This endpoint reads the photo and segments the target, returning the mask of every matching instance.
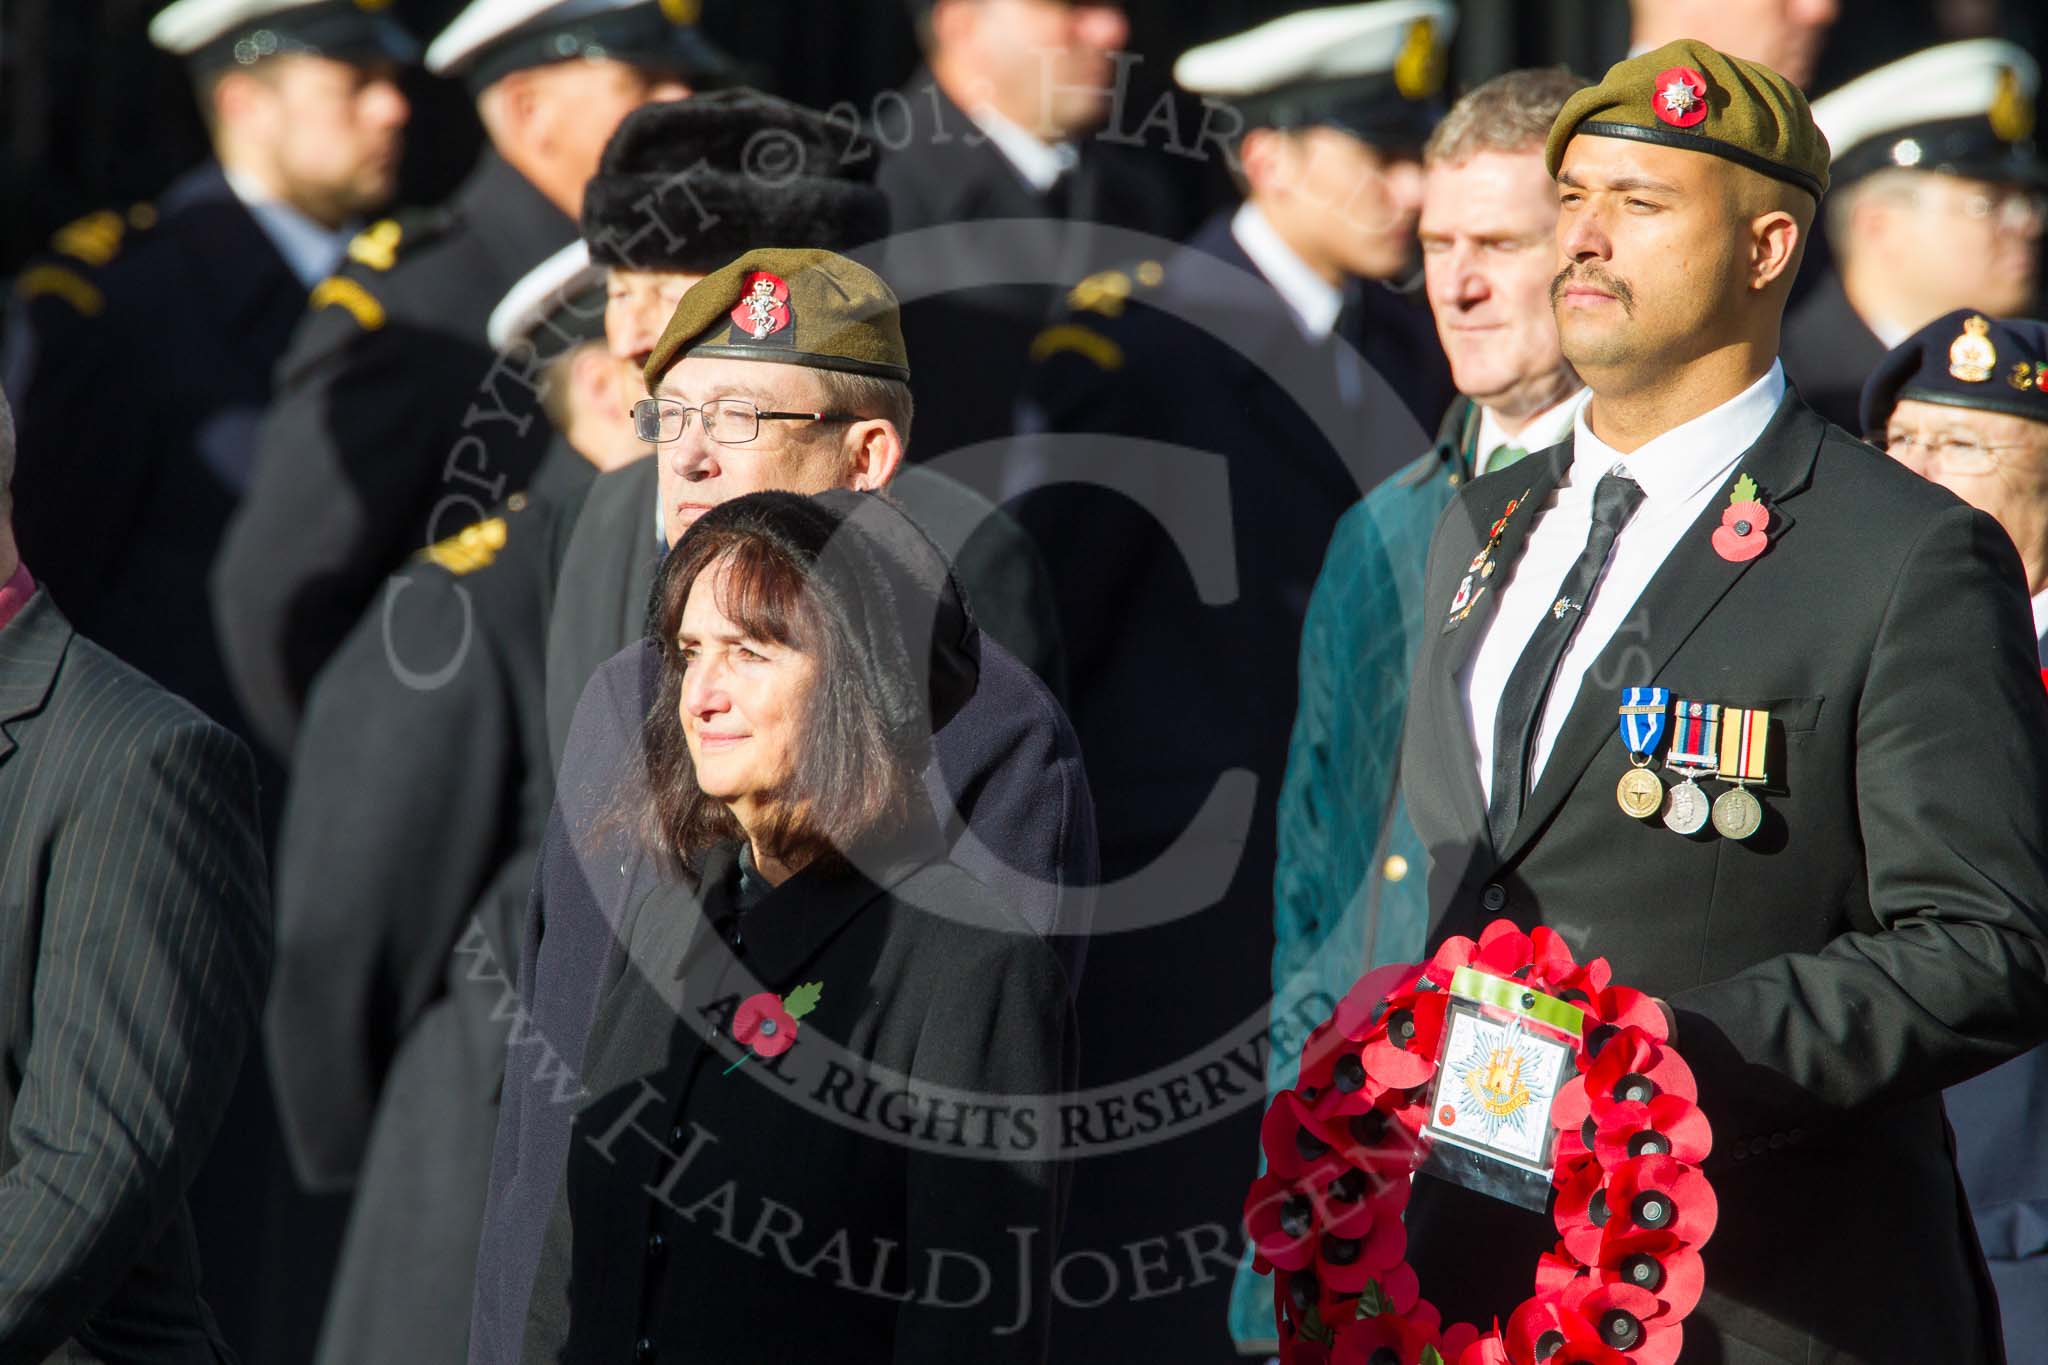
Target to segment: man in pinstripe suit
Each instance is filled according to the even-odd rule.
[[[75,633],[47,591],[38,590],[16,549],[7,495],[15,454],[11,413],[0,394],[0,1362],[207,1365],[232,1359],[199,1293],[198,1258],[183,1193],[213,1138],[257,1018],[269,966],[269,920],[252,759],[238,739]]]

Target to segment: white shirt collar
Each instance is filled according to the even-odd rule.
[[[969,117],[984,133],[1030,187],[1040,194],[1048,193],[1061,176],[1078,166],[1078,153],[1070,143],[1049,144],[989,106],[967,111]]]
[[[1231,222],[1231,233],[1250,259],[1281,296],[1309,340],[1319,341],[1330,336],[1342,307],[1342,292],[1314,272],[1280,236],[1256,204],[1247,201],[1238,209]]]
[[[1505,446],[1514,445],[1531,454],[1561,443],[1571,436],[1577,415],[1590,397],[1590,390],[1582,387],[1533,417],[1519,430],[1511,434],[1505,430],[1493,409],[1482,406],[1474,453],[1474,470],[1484,474],[1493,454]]]
[[[1591,482],[1618,466],[1643,487],[1648,503],[1681,504],[1722,479],[1763,432],[1780,405],[1787,386],[1781,363],[1775,360],[1765,374],[1732,399],[1656,437],[1624,457],[1591,432],[1587,415],[1590,405],[1581,405],[1573,421],[1574,455],[1568,478],[1572,483]]]
[[[272,196],[248,176],[223,166],[223,172],[229,186],[302,284],[309,288],[336,270],[356,229],[352,223],[330,231],[289,204]]]
[[[2048,588],[2031,598],[2032,614],[2038,641],[2042,642],[2044,655],[2048,655]]]

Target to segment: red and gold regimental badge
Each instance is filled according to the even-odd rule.
[[[740,301],[729,313],[731,320],[757,340],[781,331],[791,324],[788,284],[775,275],[762,271],[750,272],[743,282]]]
[[[1680,128],[1692,128],[1705,120],[1708,112],[1706,79],[1697,70],[1681,66],[1667,69],[1656,77],[1653,104],[1654,113],[1663,123]]]

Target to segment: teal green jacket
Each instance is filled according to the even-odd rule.
[[[1450,408],[1433,449],[1354,505],[1337,524],[1311,600],[1300,644],[1297,711],[1279,803],[1271,1046],[1266,1070],[1269,1096],[1294,1084],[1301,1041],[1367,969],[1388,962],[1420,959],[1427,925],[1427,854],[1400,805],[1398,768],[1409,683],[1421,640],[1423,576],[1434,526],[1469,474],[1479,412],[1462,397]],[[1230,1329],[1242,1354],[1275,1351],[1271,1279],[1251,1272],[1248,1246],[1231,1296]]]

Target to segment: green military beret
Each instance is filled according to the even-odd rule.
[[[910,375],[895,294],[877,274],[847,258],[823,249],[763,248],[749,251],[692,286],[682,299],[645,365],[644,376],[650,394],[672,365],[686,355],[785,363],[907,381]]]
[[[1826,138],[1813,120],[1804,94],[1790,81],[1756,62],[1730,57],[1695,39],[1678,40],[1612,66],[1599,84],[1579,91],[1565,103],[1552,127],[1546,149],[1547,168],[1556,175],[1567,144],[1576,134],[1626,138],[1716,155],[1820,197],[1827,189],[1830,154]]]

